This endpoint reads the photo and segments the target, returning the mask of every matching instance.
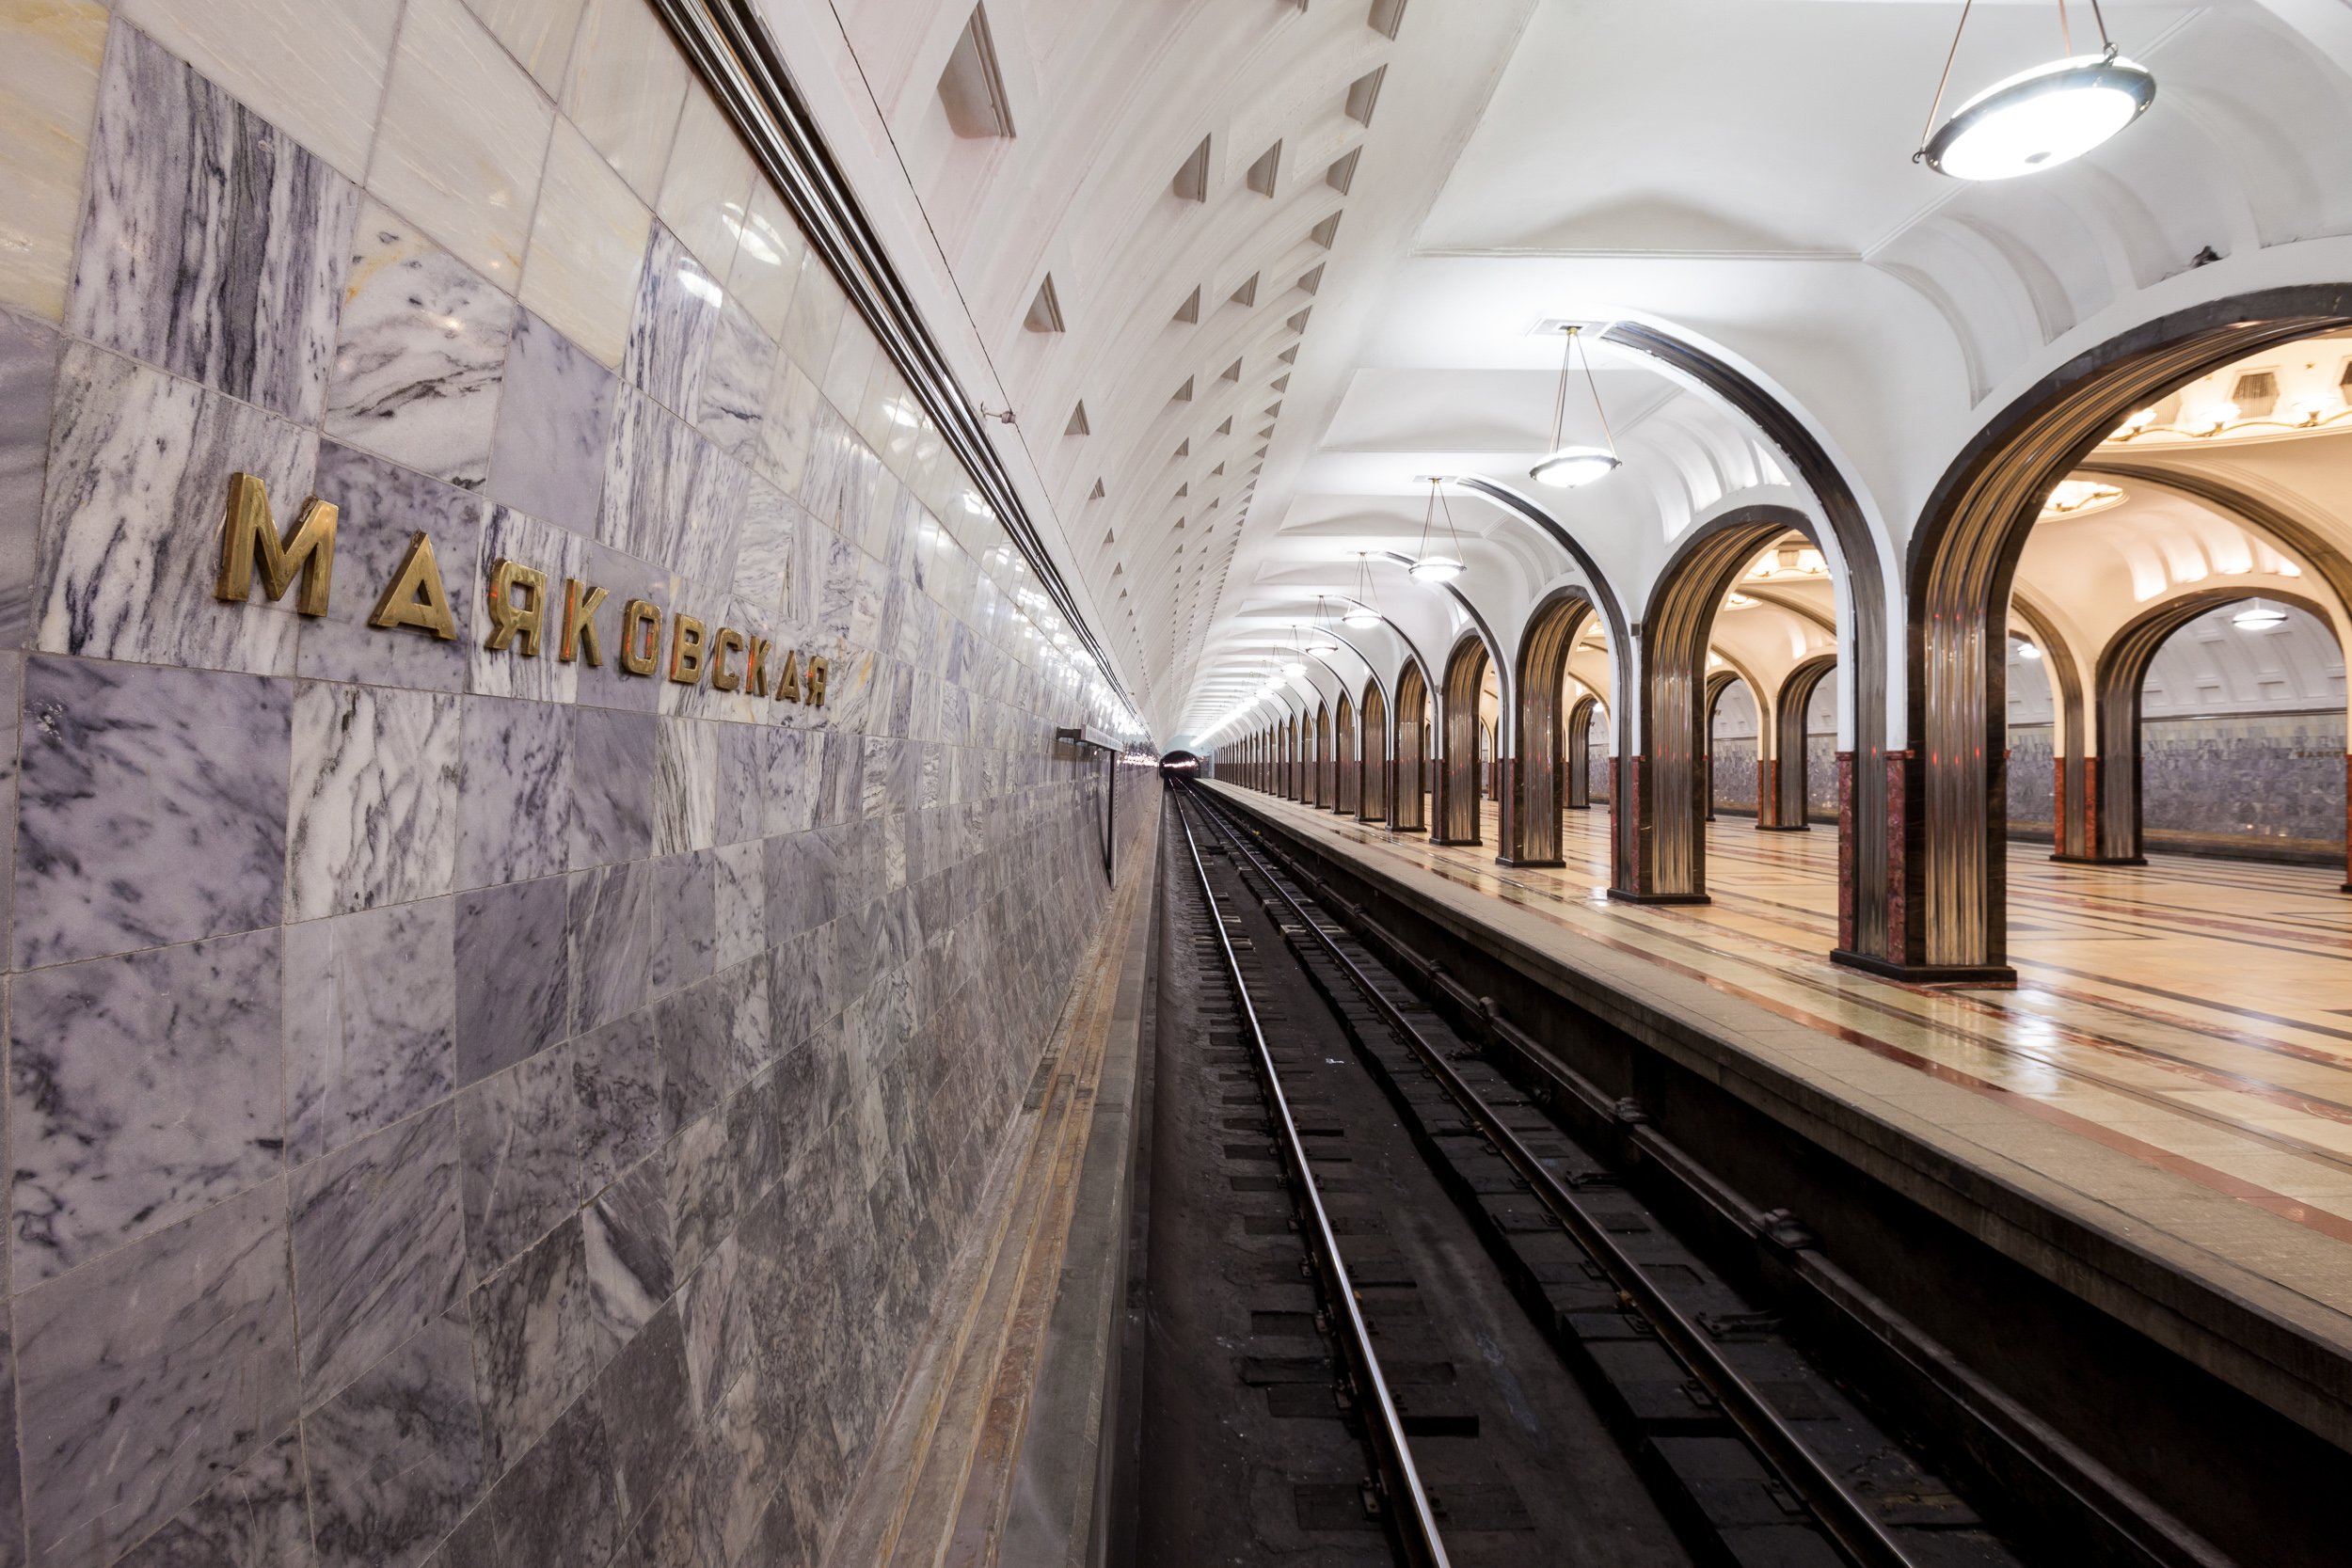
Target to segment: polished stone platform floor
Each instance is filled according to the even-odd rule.
[[[1254,794],[1249,799],[1390,869],[1422,873],[1513,906],[1510,928],[1575,961],[1607,954],[1646,960],[1668,991],[1703,1008],[1705,992],[1749,1003],[1794,1027],[1759,1026],[1744,1012],[1741,1032],[1851,1085],[1874,1103],[1930,1117],[1987,1152],[2052,1181],[2126,1225],[2153,1227],[2220,1265],[2249,1271],[2320,1308],[2332,1338],[2352,1328],[2352,902],[2339,870],[2162,856],[2138,868],[2057,865],[2037,846],[2012,846],[2010,863],[2011,988],[1923,988],[1884,981],[1830,962],[1836,910],[1835,829],[1759,833],[1749,819],[1724,817],[1709,826],[1707,906],[1631,906],[1606,899],[1606,807],[1566,815],[1565,868],[1503,867],[1494,863],[1495,816],[1487,807],[1481,846],[1444,846]],[[1980,1117],[1883,1070],[1885,1063],[1980,1098]],[[2137,1180],[2113,1152],[2174,1180]]]

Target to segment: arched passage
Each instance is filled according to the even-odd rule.
[[[1591,744],[1596,718],[1604,717],[1598,698],[1588,694],[1579,697],[1569,707],[1565,730],[1563,806],[1567,810],[1589,810],[1591,802]]]
[[[1399,674],[1393,723],[1391,826],[1398,832],[1423,832],[1427,830],[1429,688],[1418,659],[1408,659]]]
[[[1359,818],[1367,821],[1386,820],[1389,811],[1390,767],[1388,761],[1389,739],[1385,700],[1377,681],[1368,678],[1363,689],[1360,708],[1361,748],[1361,784],[1359,794]]]
[[[1641,628],[1643,664],[1634,698],[1641,705],[1642,752],[1625,759],[1619,770],[1617,810],[1628,854],[1610,896],[1639,902],[1705,902],[1704,828],[1708,808],[1707,662],[1709,637],[1719,607],[1745,566],[1772,541],[1792,531],[1811,538],[1811,523],[1801,514],[1779,506],[1739,509],[1685,539],[1661,578]]]
[[[1443,728],[1437,781],[1435,842],[1452,845],[1480,844],[1480,699],[1489,662],[1485,642],[1473,633],[1463,636],[1450,655],[1446,666],[1440,719]]]
[[[2268,347],[2352,324],[2352,285],[2284,288],[2217,301],[2148,323],[2075,358],[2000,412],[1948,468],[1929,499],[1910,548],[1908,746],[1901,758],[1899,821],[1917,825],[1910,834],[1889,833],[1892,926],[1885,952],[1841,955],[1862,966],[1924,978],[2007,980],[2006,900],[2006,673],[2010,591],[2024,545],[2054,486],[2138,408],[2223,365]]]
[[[1742,797],[1756,775],[1755,762],[1761,758],[1763,708],[1762,699],[1755,683],[1740,673],[1730,669],[1712,669],[1707,675],[1704,703],[1704,742],[1698,752],[1703,779],[1704,819],[1714,821],[1719,796],[1715,755],[1718,721],[1725,697],[1742,687],[1749,695],[1742,707],[1754,707],[1758,732],[1753,738],[1757,756],[1746,760],[1749,778],[1733,783]]]
[[[1816,691],[1836,668],[1836,657],[1825,655],[1804,659],[1788,673],[1772,703],[1773,743],[1759,773],[1756,827],[1766,831],[1808,831],[1808,715]]]
[[[2315,602],[2265,587],[2258,592],[2219,587],[2183,594],[2153,607],[2122,627],[2102,650],[2095,666],[2094,695],[2099,752],[2090,797],[2095,861],[2109,864],[2144,864],[2143,813],[2142,692],[2151,667],[2162,645],[2185,626],[2217,608],[2258,598],[2294,606],[2324,626],[2333,626],[2327,611]]]
[[[1359,809],[1360,777],[1355,708],[1343,689],[1336,699],[1334,727],[1335,764],[1333,802],[1335,810],[1343,815],[1354,815]]]
[[[2087,752],[2087,710],[2080,671],[2074,654],[2051,619],[2040,611],[2019,594],[2011,601],[2011,619],[2025,626],[2050,688],[2053,712],[2053,858],[2064,862],[2090,859],[2095,835],[2087,803],[2091,795],[2090,760]]]
[[[1318,703],[1313,718],[1308,785],[1308,803],[1319,808],[1331,806],[1334,800],[1332,727],[1330,711],[1327,704]]]
[[[1516,687],[1518,707],[1517,767],[1502,810],[1502,860],[1509,863],[1549,866],[1562,864],[1561,812],[1571,798],[1580,805],[1586,801],[1586,782],[1581,774],[1589,742],[1590,698],[1579,702],[1585,731],[1571,745],[1567,689],[1569,657],[1581,628],[1597,612],[1590,597],[1581,589],[1558,589],[1537,605],[1520,640]]]

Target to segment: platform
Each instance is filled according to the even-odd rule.
[[[2154,857],[2145,868],[2059,867],[2026,845],[2010,857],[2012,989],[1915,987],[1867,976],[1827,960],[1835,927],[1835,832],[1761,833],[1742,818],[1709,825],[1708,905],[1631,906],[1606,899],[1606,810],[1567,814],[1566,868],[1498,867],[1489,808],[1484,846],[1443,847],[1259,793],[1215,787],[1376,879],[1432,917],[1474,927],[1516,965],[1555,966],[1674,1049],[1712,1051],[1709,1071],[1752,1080],[1747,1092],[2026,1264],[2340,1442],[2352,1366],[2352,903],[2324,870]]]

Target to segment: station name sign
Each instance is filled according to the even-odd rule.
[[[733,693],[823,706],[828,659],[785,649],[778,659],[772,641],[660,608],[643,598],[629,598],[620,607],[614,654],[620,672]],[[221,601],[245,603],[252,596],[257,567],[265,599],[279,600],[299,582],[295,613],[321,618],[329,610],[339,507],[314,497],[306,501],[289,529],[278,531],[263,481],[241,471],[230,477],[215,594]],[[551,639],[556,660],[602,666],[605,647],[598,618],[608,599],[607,590],[568,577],[558,586],[542,571],[501,556],[489,563],[484,587],[488,624],[484,648],[540,657]],[[457,635],[452,606],[429,536],[417,531],[375,602],[367,624],[455,641]]]

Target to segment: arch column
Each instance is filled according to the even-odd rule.
[[[1598,699],[1588,694],[1579,698],[1569,709],[1565,734],[1563,807],[1566,810],[1590,810],[1590,757],[1594,718],[1599,707]]]
[[[1836,661],[1834,656],[1820,656],[1802,661],[1786,676],[1774,703],[1772,745],[1769,755],[1760,759],[1757,824],[1758,831],[1809,832],[1808,809],[1808,708],[1822,681],[1834,672]]]
[[[1391,769],[1390,823],[1395,832],[1427,832],[1427,743],[1429,694],[1424,676],[1418,661],[1408,661],[1399,677],[1391,736],[1393,761]]]
[[[1360,797],[1360,765],[1358,759],[1358,740],[1355,710],[1346,693],[1343,691],[1335,702],[1335,772],[1334,809],[1343,816],[1357,815]]]
[[[1359,819],[1366,821],[1381,821],[1388,818],[1391,767],[1388,760],[1389,739],[1385,699],[1376,682],[1367,681],[1360,709],[1362,768]]]
[[[1556,866],[1563,864],[1560,813],[1573,804],[1588,804],[1589,781],[1582,771],[1589,760],[1590,698],[1580,700],[1573,721],[1565,700],[1568,661],[1577,639],[1595,608],[1582,593],[1565,589],[1538,605],[1520,641],[1516,694],[1519,721],[1514,727],[1516,748],[1500,862],[1518,865]]]
[[[1443,727],[1437,782],[1433,843],[1473,846],[1481,844],[1479,802],[1480,700],[1487,660],[1485,644],[1473,634],[1463,637],[1447,660],[1440,719]]]

